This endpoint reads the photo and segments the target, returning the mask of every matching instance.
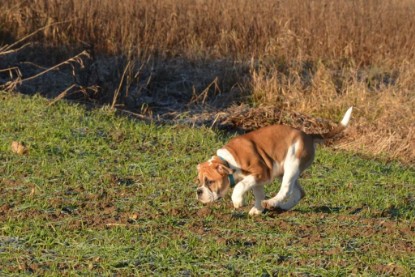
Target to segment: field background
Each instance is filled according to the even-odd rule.
[[[76,95],[100,103],[106,103],[141,114],[160,115],[174,112],[186,115],[204,110],[218,113],[230,106],[245,103],[256,106],[272,106],[282,110],[335,120],[351,105],[355,106],[354,119],[346,140],[339,144],[341,148],[409,163],[414,163],[415,57],[415,2],[411,0],[394,1],[372,0],[335,1],[329,0],[303,1],[283,1],[265,0],[259,5],[253,1],[243,0],[221,1],[166,0],[156,1],[112,0],[94,1],[72,0],[63,2],[41,0],[35,1],[7,0],[2,2],[0,14],[0,42],[12,49],[3,49],[2,62],[3,81],[11,75],[14,80],[27,78],[40,70],[35,64],[43,68],[55,65],[82,51],[88,51],[90,58],[83,57],[83,70],[74,65],[60,68],[62,72],[42,81],[28,80],[13,87],[30,94],[40,92],[49,97]],[[16,53],[11,53],[26,43],[31,43]],[[20,67],[22,77],[15,70]],[[20,44],[11,44],[20,39]]]
[[[386,275],[409,276],[415,269],[415,186],[415,171],[395,163],[384,163],[366,159],[349,153],[320,148],[314,165],[300,179],[308,195],[294,210],[281,214],[269,212],[259,217],[249,218],[247,214],[253,202],[252,195],[246,200],[251,205],[235,211],[229,197],[206,207],[195,200],[195,170],[197,163],[208,157],[230,137],[226,134],[215,132],[208,128],[193,128],[181,126],[155,126],[117,116],[107,107],[89,111],[78,105],[69,105],[62,101],[51,107],[47,99],[40,97],[24,97],[1,92],[0,120],[0,195],[0,270],[2,274],[69,275],[165,275],[172,276],[229,275],[267,276],[292,274],[302,276],[364,275],[371,276]],[[30,151],[25,155],[17,155],[10,150],[11,141],[18,139],[25,142]],[[280,186],[278,182],[267,187],[267,195],[271,196]]]
[[[328,275],[409,275],[415,271],[415,169],[415,0],[292,1],[204,0],[114,1],[3,0],[0,14],[0,275],[68,275],[91,274],[192,276],[197,275]],[[344,135],[328,147],[320,147],[314,166],[301,177],[307,196],[294,210],[283,214],[268,213],[256,218],[247,217],[247,207],[234,211],[229,198],[205,207],[195,201],[195,167],[236,133],[275,123],[285,123],[309,132],[327,130],[350,106],[355,106],[351,123]],[[29,149],[25,155],[12,153],[12,141],[23,141]],[[277,182],[267,188],[267,197],[278,190]]]

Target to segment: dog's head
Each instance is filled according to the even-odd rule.
[[[234,172],[229,167],[227,163],[217,156],[213,156],[209,161],[202,163],[197,166],[198,174],[197,180],[198,184],[197,191],[197,199],[203,203],[207,203],[215,201],[219,199],[225,195],[230,186],[230,182],[228,176]]]

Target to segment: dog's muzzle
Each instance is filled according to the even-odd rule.
[[[197,188],[196,193],[196,199],[203,203],[208,203],[213,202],[219,199],[220,197],[221,196],[214,192],[213,192],[208,188],[204,186]]]

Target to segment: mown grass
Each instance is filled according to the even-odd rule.
[[[396,163],[386,163],[324,148],[319,149],[315,163],[304,175],[301,181],[308,195],[293,211],[281,214],[269,213],[252,219],[247,216],[249,207],[234,211],[229,197],[208,207],[196,202],[194,181],[196,164],[206,159],[231,136],[205,128],[196,129],[180,126],[155,126],[118,116],[108,108],[88,110],[81,106],[60,102],[48,107],[48,101],[38,96],[32,98],[1,92],[0,97],[0,247],[0,270],[2,274],[71,275],[76,274],[97,275],[175,275],[182,276],[205,275],[328,275],[408,275],[415,270],[415,186],[415,170]],[[28,155],[17,155],[10,150],[11,141],[22,141],[29,147]],[[279,188],[277,183],[267,188],[268,196]]]

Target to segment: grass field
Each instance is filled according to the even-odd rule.
[[[321,147],[313,167],[304,173],[301,181],[308,195],[294,210],[281,214],[269,212],[259,217],[251,218],[246,215],[250,207],[234,211],[229,197],[213,205],[203,206],[195,201],[195,171],[197,163],[210,157],[233,134],[217,133],[207,128],[196,129],[182,126],[155,126],[117,116],[107,107],[91,110],[62,101],[50,106],[44,98],[37,96],[31,98],[9,93],[0,93],[0,275],[104,275],[235,276],[244,275],[251,276],[296,275],[300,276],[389,275],[409,276],[415,269],[415,170],[396,163],[387,163]],[[11,152],[12,141],[23,141],[28,148],[28,154],[20,155]],[[268,196],[277,191],[279,183],[275,183],[266,190]]]

